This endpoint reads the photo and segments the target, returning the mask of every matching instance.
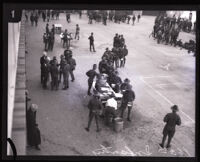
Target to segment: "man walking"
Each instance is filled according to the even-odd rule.
[[[84,129],[89,132],[90,127],[93,117],[95,117],[95,118],[97,129],[96,131],[99,132],[102,130],[99,128],[98,120],[99,118],[100,110],[102,109],[102,105],[99,99],[99,96],[96,92],[93,96],[93,98],[91,98],[88,105],[89,111],[89,116],[88,127]]]
[[[86,72],[86,74],[89,78],[88,79],[88,95],[91,95],[91,92],[90,92],[93,82],[93,81],[95,77],[95,75],[96,77],[98,73],[96,72],[97,66],[96,64],[93,64],[93,68],[90,70]]]
[[[95,51],[94,42],[93,32],[92,32],[89,38],[88,38],[90,42],[90,50],[91,52],[93,47],[93,52],[97,52]]]
[[[180,116],[176,113],[178,110],[178,106],[176,105],[174,105],[170,108],[172,109],[172,113],[169,113],[165,116],[163,121],[167,123],[166,124],[163,130],[163,136],[162,143],[158,145],[160,145],[163,149],[165,141],[167,136],[168,136],[168,140],[166,148],[170,148],[171,147],[170,143],[175,133],[175,126],[177,125],[181,125],[181,120]]]

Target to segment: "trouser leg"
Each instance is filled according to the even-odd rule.
[[[162,143],[163,147],[167,136],[167,134],[164,134],[163,136]]]
[[[95,118],[97,130],[99,130],[98,117],[97,113],[96,115],[95,113]]]
[[[73,72],[73,70],[68,71],[70,72],[70,74],[72,81],[75,80]]]
[[[91,112],[90,111],[89,115],[88,128],[89,129],[93,118],[94,116],[95,115]]]
[[[131,120],[130,119],[130,116],[132,108],[132,106],[128,106],[128,114],[127,119]]]
[[[88,95],[92,94],[91,93],[90,91],[92,86],[92,82],[89,82],[88,80]]]

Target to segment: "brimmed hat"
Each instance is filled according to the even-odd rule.
[[[35,112],[36,111],[38,110],[38,105],[36,104],[31,104],[31,110]]]
[[[175,111],[179,111],[178,106],[176,105],[174,105],[170,108]]]

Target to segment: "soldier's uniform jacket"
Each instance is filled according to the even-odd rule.
[[[175,126],[177,125],[181,125],[181,119],[179,115],[175,113],[169,113],[164,117],[163,121],[167,123],[166,124],[164,128],[165,132],[166,130],[171,131],[175,131]]]
[[[127,48],[123,48],[122,50],[123,54],[123,56],[127,56],[128,54],[128,49]]]
[[[69,64],[65,64],[63,68],[63,73],[64,77],[68,77],[69,76],[70,66]]]
[[[91,35],[88,39],[90,40],[90,44],[93,44],[94,40],[94,37]]]
[[[75,70],[76,64],[76,62],[74,58],[69,58],[69,61],[68,62],[70,66],[70,70]]]
[[[58,77],[59,72],[58,68],[56,64],[52,65],[51,64],[50,70],[52,77]]]
[[[93,98],[89,101],[88,105],[88,109],[94,113],[98,112],[97,111],[101,109],[101,103],[98,99],[94,98]]]
[[[131,102],[135,100],[135,94],[133,90],[126,90],[123,94],[122,100],[124,101],[122,102]]]
[[[76,28],[76,33],[78,34],[80,31],[80,27],[78,25]]]

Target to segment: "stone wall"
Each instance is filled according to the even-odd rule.
[[[18,51],[17,70],[16,77],[15,94],[14,109],[13,116],[12,135],[12,139],[14,143],[17,150],[17,154],[20,155],[25,155],[26,153],[26,104],[25,99],[26,79],[25,60],[25,16],[23,11],[20,31],[19,46]]]

